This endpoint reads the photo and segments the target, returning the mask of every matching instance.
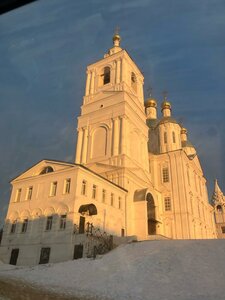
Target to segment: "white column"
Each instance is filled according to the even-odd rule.
[[[95,75],[94,71],[92,71],[91,76],[91,81],[90,94],[93,94],[94,92],[94,87]]]
[[[79,129],[78,132],[77,146],[76,150],[76,154],[75,163],[79,164],[81,161],[81,150],[82,146],[83,134],[83,130],[81,129]]]
[[[126,152],[126,144],[127,144],[126,142],[127,138],[126,131],[126,127],[127,117],[126,116],[122,116],[121,119],[121,135],[120,139],[121,151],[120,149],[121,153],[121,154],[125,154]]]
[[[125,82],[126,82],[126,62],[124,58],[122,60],[122,81]]]
[[[119,149],[119,121],[118,117],[113,120],[113,155],[118,155]]]
[[[87,127],[85,128],[84,129],[83,136],[83,140],[82,155],[82,163],[86,163],[87,157],[87,149],[88,135],[88,131]]]
[[[90,84],[91,76],[90,72],[87,72],[87,79],[86,83],[85,96],[89,95],[90,91]]]
[[[118,60],[116,66],[116,83],[120,83],[121,79],[121,60]]]

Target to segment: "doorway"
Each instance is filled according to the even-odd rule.
[[[17,261],[19,253],[19,248],[15,248],[17,249],[12,249],[11,254],[10,260],[9,264],[14,265],[18,264],[17,263]]]
[[[78,259],[83,257],[83,245],[81,244],[77,244],[79,245],[75,245],[74,248],[74,259]]]
[[[39,264],[45,264],[49,262],[50,254],[50,247],[45,247],[47,248],[41,248],[41,251]]]
[[[81,234],[85,233],[85,217],[81,216],[80,215],[79,228],[79,234]]]
[[[151,193],[148,193],[146,198],[147,202],[147,213],[148,231],[148,235],[155,235],[156,233],[156,226],[157,222],[156,217],[156,209],[154,199]]]

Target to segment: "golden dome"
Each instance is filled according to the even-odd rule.
[[[113,43],[116,39],[117,40],[121,41],[121,39],[120,35],[116,33],[115,35],[114,33],[113,39]]]
[[[187,134],[187,129],[183,127],[181,129],[181,134]]]
[[[171,105],[170,102],[166,101],[165,101],[161,104],[161,108],[162,110],[165,109],[171,109]]]
[[[151,98],[150,98],[146,100],[144,104],[146,108],[149,107],[155,107],[156,109],[157,105],[157,101],[155,99]]]

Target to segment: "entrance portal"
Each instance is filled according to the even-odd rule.
[[[156,226],[157,222],[156,218],[155,207],[154,199],[152,195],[153,194],[148,193],[146,198],[147,202],[147,213],[148,231],[148,235],[155,235],[156,233]]]
[[[8,262],[12,265],[16,265],[17,263],[17,261],[19,253],[19,249],[17,247],[16,249],[12,249],[11,253],[10,262]]]

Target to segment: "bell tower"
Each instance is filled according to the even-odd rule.
[[[95,164],[118,167],[142,168],[144,170],[148,170],[148,154],[147,150],[148,132],[148,128],[146,125],[146,117],[144,108],[143,85],[144,76],[126,51],[120,47],[121,37],[117,32],[113,37],[113,45],[104,56],[104,58],[92,64],[87,67],[87,74],[85,94],[81,108],[81,114],[78,118],[78,135],[75,162],[81,164],[85,165],[90,168]]]

